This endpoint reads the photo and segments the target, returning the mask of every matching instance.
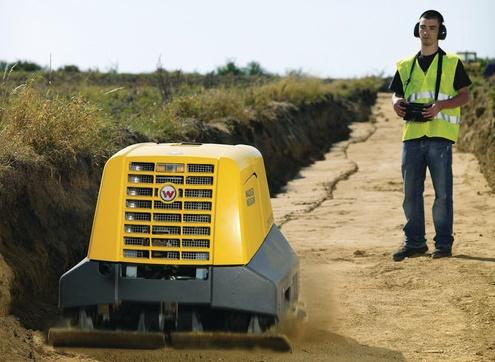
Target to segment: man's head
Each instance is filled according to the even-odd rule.
[[[423,45],[431,45],[435,44],[439,40],[444,40],[446,37],[446,28],[443,23],[444,19],[442,15],[437,11],[435,10],[428,10],[421,14],[419,22],[415,25],[414,32],[414,36],[420,38]]]

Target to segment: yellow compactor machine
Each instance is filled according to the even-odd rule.
[[[87,257],[60,278],[59,289],[59,305],[70,324],[62,328],[51,328],[48,341],[57,346],[89,346],[143,348],[160,347],[167,343],[180,347],[204,347],[210,343],[231,347],[245,347],[258,346],[284,350],[290,348],[288,340],[276,331],[277,324],[296,309],[298,298],[298,258],[274,222],[263,159],[259,151],[248,145],[180,144],[143,143],[127,147],[110,158],[104,168]]]

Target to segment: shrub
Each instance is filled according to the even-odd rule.
[[[233,117],[241,121],[246,121],[249,117],[249,113],[246,108],[242,94],[238,89],[234,88],[227,89],[223,88],[216,88],[193,94],[174,97],[165,109],[166,114],[169,120],[177,122],[186,119],[194,118],[206,122],[216,119],[228,117]]]
[[[80,69],[75,65],[66,65],[60,68],[59,67],[59,71],[61,71],[71,73],[79,73],[80,71]]]

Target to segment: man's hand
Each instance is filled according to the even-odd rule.
[[[444,109],[448,109],[452,108],[459,107],[465,104],[469,101],[469,90],[467,86],[458,90],[458,94],[452,98],[447,100],[437,101],[430,106],[429,108],[425,109],[422,113],[424,117],[430,119],[434,119],[437,115],[440,112]]]
[[[441,103],[443,102],[439,101],[437,102],[432,104],[430,107],[426,108],[425,109],[422,113],[423,117],[427,119],[434,119],[440,111],[444,108]]]
[[[396,96],[394,93],[393,102],[393,106],[394,110],[399,117],[402,118],[405,116],[406,112],[406,106],[405,106],[407,103],[404,98]]]

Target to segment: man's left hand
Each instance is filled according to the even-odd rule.
[[[426,108],[422,113],[423,117],[427,119],[434,119],[437,115],[443,108],[440,103],[441,102],[436,102],[438,103],[433,103],[430,107]]]

